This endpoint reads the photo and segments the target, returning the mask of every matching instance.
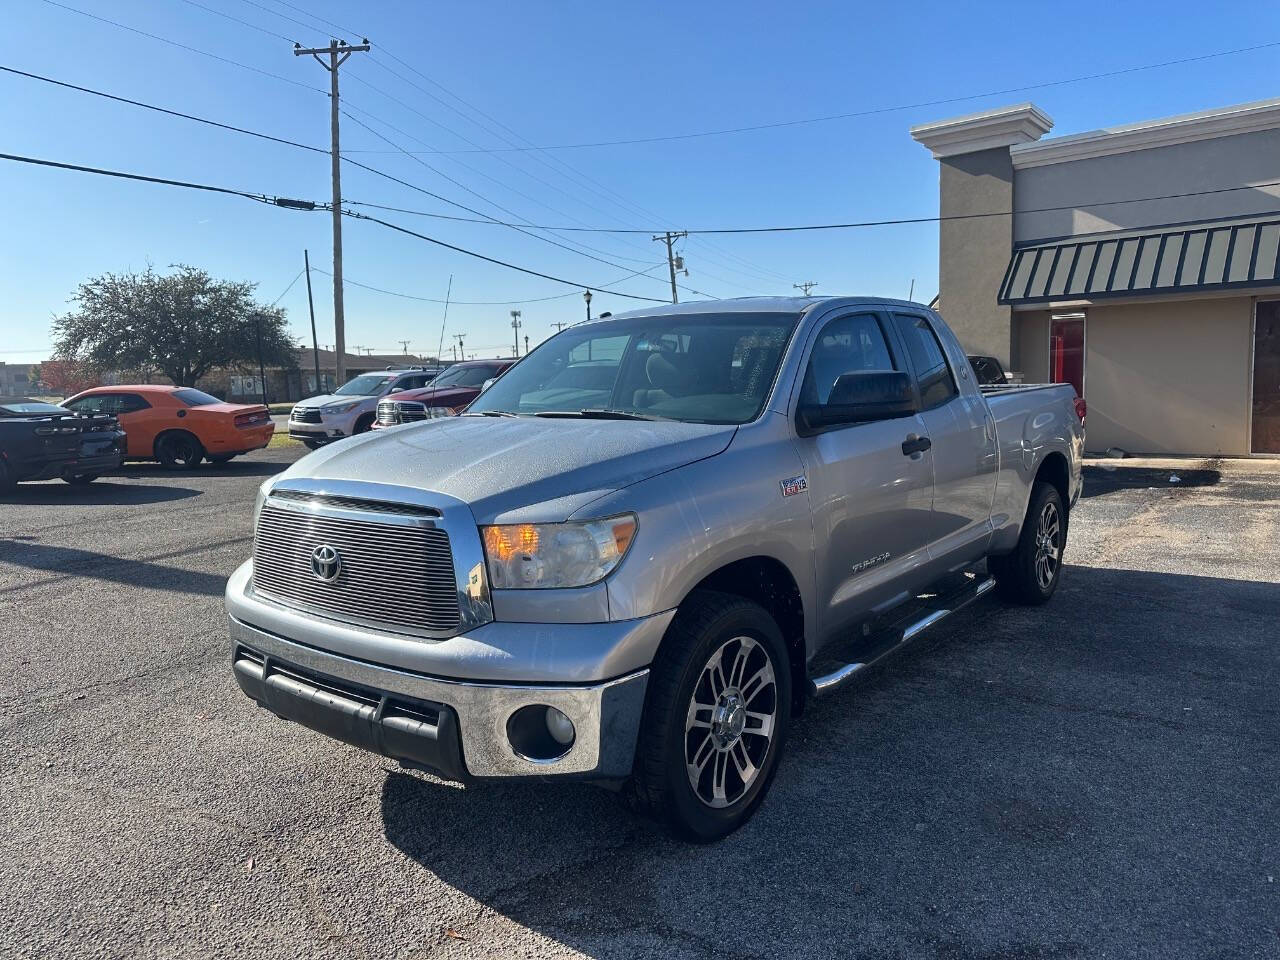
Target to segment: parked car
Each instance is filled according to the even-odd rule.
[[[998,358],[990,356],[970,355],[968,361],[976,376],[980,386],[991,385],[1005,385],[1011,380]]]
[[[313,450],[332,441],[363,433],[373,427],[378,399],[390,393],[421,389],[437,376],[434,370],[414,368],[362,374],[350,380],[332,394],[317,396],[301,401],[292,408],[289,423],[289,435]]]
[[[73,484],[90,483],[103,473],[118,468],[123,462],[125,454],[125,434],[113,415],[79,415],[64,407],[25,398],[0,398],[0,491],[20,481],[59,478]]]
[[[484,385],[498,377],[516,361],[512,359],[461,361],[449,367],[424,388],[406,390],[381,399],[377,405],[377,416],[372,428],[379,429],[404,423],[457,414],[480,394]]]
[[[106,413],[117,417],[127,436],[127,458],[132,459],[153,459],[170,469],[195,468],[205,459],[214,464],[222,464],[241,454],[267,446],[275,430],[266,406],[258,404],[231,404],[194,388],[157,385],[121,385],[91,388],[67,400],[64,406],[81,413]]]
[[[1081,494],[1083,433],[1069,385],[981,392],[957,339],[936,313],[911,302],[857,298],[783,298],[667,305],[568,328],[537,347],[457,416],[353,440],[305,458],[262,486],[256,506],[254,556],[231,577],[226,590],[235,677],[245,694],[281,717],[454,780],[564,776],[623,784],[636,803],[686,837],[703,842],[723,836],[753,815],[774,776],[792,723],[808,701],[863,675],[867,666],[993,587],[1015,603],[1043,604],[1059,584],[1070,510]]]

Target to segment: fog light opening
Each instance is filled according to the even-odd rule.
[[[561,711],[547,705],[528,705],[514,712],[507,721],[507,735],[512,748],[517,755],[532,762],[545,764],[555,762],[567,754],[572,747],[576,734],[574,726],[570,718]]]

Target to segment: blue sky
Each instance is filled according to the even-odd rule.
[[[333,30],[298,25],[319,17],[354,28],[374,43],[374,57],[356,54],[343,69],[343,101],[384,135],[413,150],[505,146],[500,137],[540,145],[654,136],[805,118],[981,93],[1280,40],[1280,8],[1273,4],[1135,3],[1019,4],[681,3],[342,3],[331,0],[265,0],[199,0],[261,29],[230,21],[182,0],[64,0],[69,5],[295,80],[311,90],[237,68],[95,21],[40,0],[6,3],[7,46],[0,63],[322,147],[328,147],[327,74],[313,60],[293,57],[287,37],[320,46]],[[344,117],[343,145],[356,159],[490,215],[506,217],[491,201],[536,224],[678,229],[928,216],[937,211],[937,163],[907,135],[910,125],[1029,99],[1053,116],[1057,135],[1279,95],[1273,49],[1101,80],[810,125],[662,143],[529,153],[431,155],[420,158],[464,187],[400,154]],[[0,362],[42,360],[49,345],[49,322],[85,276],[183,262],[256,284],[262,301],[275,301],[299,272],[305,247],[317,268],[331,268],[330,221],[324,213],[291,213],[239,199],[29,167],[0,162],[5,225],[0,235]],[[329,197],[329,159],[0,73],[0,151],[319,200]],[[850,231],[693,239],[682,245],[691,287],[716,297],[789,292],[792,282],[818,280],[817,292],[906,296],[914,277],[917,300],[937,291],[937,227],[927,224]],[[451,273],[457,302],[560,298],[517,305],[532,343],[585,313],[580,293],[349,219],[345,224],[345,269],[348,280],[441,300]],[[663,262],[662,247],[645,236],[567,235],[610,266],[500,227],[385,213],[386,218],[451,243],[574,281],[598,285]],[[347,344],[434,352],[441,333],[442,306],[346,288]],[[510,353],[510,306],[454,304],[446,333],[465,333],[468,354]],[[468,216],[431,198],[348,166],[342,185],[346,199]],[[313,274],[321,344],[333,342],[330,279]],[[305,286],[300,281],[281,299],[296,334],[309,340]],[[616,289],[653,297],[667,296],[665,267]],[[592,309],[621,311],[637,303],[599,291]],[[456,113],[389,72],[388,67],[457,108]],[[388,57],[405,59],[440,88]],[[475,115],[473,106],[516,134]]]

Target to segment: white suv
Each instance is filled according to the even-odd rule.
[[[301,441],[312,449],[341,438],[365,432],[374,422],[378,399],[390,393],[424,387],[438,375],[439,369],[414,368],[406,370],[391,370],[362,374],[350,380],[332,394],[307,398],[293,407],[288,425],[290,437]]]

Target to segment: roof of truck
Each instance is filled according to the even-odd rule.
[[[856,296],[811,296],[807,297],[748,297],[673,304],[659,304],[624,313],[614,314],[607,319],[622,319],[657,315],[661,316],[736,313],[802,313],[817,306],[866,304],[905,306],[924,308],[924,304],[884,297]]]

